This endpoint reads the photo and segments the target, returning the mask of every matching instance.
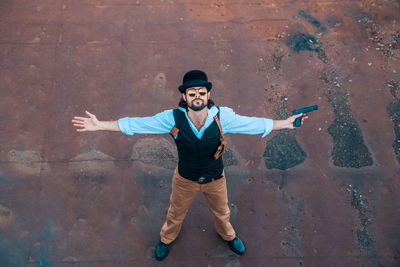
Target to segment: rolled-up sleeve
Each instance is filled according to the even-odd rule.
[[[273,121],[272,119],[264,118],[265,124],[265,130],[262,136],[263,139],[266,136],[272,131],[273,127]]]
[[[264,137],[272,131],[273,127],[273,119],[254,117],[242,116],[235,113],[231,108],[225,107],[220,107],[220,115],[221,125],[223,133],[246,134],[254,135],[257,134],[263,134],[262,137]]]
[[[125,134],[129,135],[138,134],[162,134],[169,133],[174,126],[175,122],[173,115],[173,110],[167,110],[150,117],[127,117],[119,119],[118,122],[120,130]]]

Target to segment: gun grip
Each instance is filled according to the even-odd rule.
[[[301,120],[304,116],[305,115],[301,116],[295,119],[295,120],[293,124],[294,127],[300,127],[301,125]]]

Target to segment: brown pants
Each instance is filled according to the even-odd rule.
[[[225,173],[223,172],[223,177],[217,180],[204,184],[200,184],[184,178],[178,172],[177,167],[173,176],[172,187],[172,192],[170,198],[170,204],[165,222],[160,232],[161,240],[164,244],[169,244],[175,240],[179,233],[186,214],[193,200],[198,192],[202,192],[207,200],[210,210],[213,216],[216,229],[220,236],[225,240],[229,241],[235,239],[235,232],[229,221],[230,215],[230,211],[228,206],[228,202],[226,182]]]

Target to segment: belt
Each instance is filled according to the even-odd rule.
[[[214,178],[210,179],[204,178],[206,177],[201,177],[197,180],[194,180],[194,182],[196,182],[200,184],[205,184],[219,179],[223,177],[222,172],[220,175]]]

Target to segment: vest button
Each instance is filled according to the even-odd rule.
[[[200,177],[198,180],[199,183],[204,183],[206,179],[205,177]]]

